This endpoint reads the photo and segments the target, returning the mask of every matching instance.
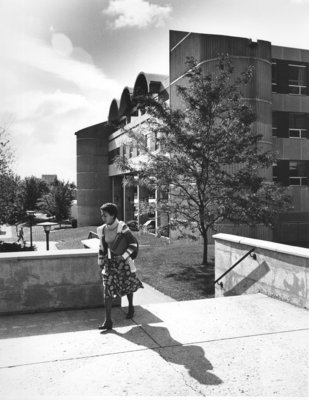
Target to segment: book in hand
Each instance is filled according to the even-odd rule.
[[[117,235],[111,247],[111,250],[114,255],[121,255],[127,250],[128,246],[127,241],[124,235],[120,234],[121,235]]]

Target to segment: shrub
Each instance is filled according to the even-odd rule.
[[[12,243],[8,243],[6,242],[0,241],[0,252],[14,252],[29,251],[33,251],[35,250],[34,246],[27,246],[20,244],[16,242]]]

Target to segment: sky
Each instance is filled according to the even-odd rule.
[[[76,139],[75,132],[89,126],[106,121],[112,98],[120,98],[124,86],[132,87],[139,72],[169,74],[169,30],[226,35],[269,41],[274,45],[309,49],[309,0],[99,0],[0,0],[0,125],[7,129],[15,160],[12,167],[15,173],[23,178],[33,175],[39,177],[44,174],[57,174],[59,179],[76,183]]]

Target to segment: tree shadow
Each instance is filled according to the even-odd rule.
[[[201,265],[185,266],[180,266],[180,271],[178,272],[170,273],[165,275],[166,278],[172,278],[177,281],[186,282],[190,282],[190,284],[194,286],[200,293],[208,297],[214,296],[214,284],[209,285],[209,282],[214,282],[215,272],[215,268],[214,263],[208,263],[207,266]]]
[[[246,292],[249,288],[255,284],[265,276],[270,270],[268,264],[264,261],[247,276],[240,281],[233,287],[229,290],[224,293],[224,296],[227,296],[240,295]],[[224,289],[224,285],[223,283],[223,287]]]
[[[166,362],[184,366],[190,376],[201,384],[206,385],[218,385],[223,382],[219,377],[212,373],[213,367],[210,361],[205,357],[205,353],[202,347],[195,345],[185,345],[177,341],[171,337],[169,330],[165,327],[146,324],[132,327],[129,331],[123,334],[116,331],[111,331],[115,334],[138,345],[140,344],[139,335],[140,337],[140,328],[159,346],[148,348],[160,355]]]

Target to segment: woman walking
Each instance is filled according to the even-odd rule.
[[[112,311],[112,299],[116,297],[121,297],[127,295],[129,304],[128,311],[126,318],[130,319],[134,317],[133,293],[143,286],[141,282],[137,277],[134,262],[138,249],[138,242],[130,230],[124,222],[117,219],[118,211],[117,206],[112,203],[107,203],[102,205],[100,209],[102,219],[104,224],[96,229],[100,240],[100,244],[98,258],[98,263],[102,270],[105,305],[105,322],[98,328],[102,330],[112,330],[113,324],[111,315]]]

